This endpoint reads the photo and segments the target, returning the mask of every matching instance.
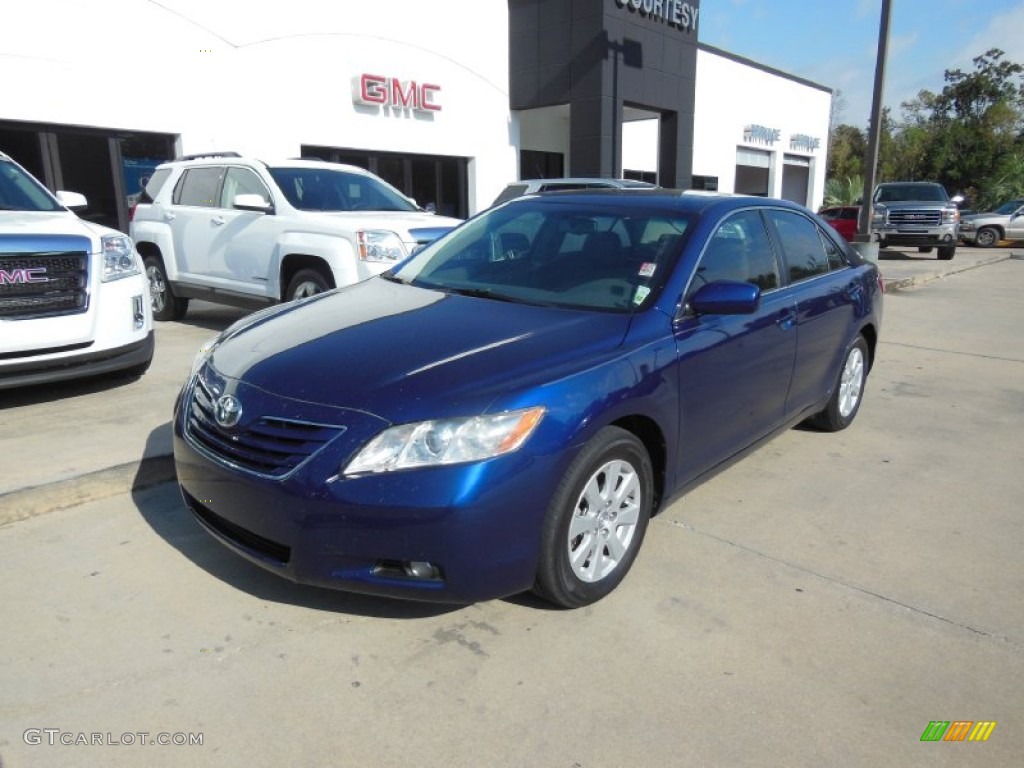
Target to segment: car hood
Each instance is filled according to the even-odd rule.
[[[394,423],[484,412],[495,398],[578,371],[615,352],[630,326],[630,315],[565,310],[456,295],[373,278],[362,283],[257,315],[226,333],[210,358],[214,368],[220,375],[289,399],[368,412]]]
[[[960,222],[968,222],[975,224],[1004,223],[1010,219],[1010,214],[986,213],[981,213],[977,214],[970,214],[962,217]]]
[[[70,211],[65,210],[52,212],[24,211],[0,211],[0,234],[7,238],[42,238],[58,236],[74,236],[88,238],[94,244],[101,235],[110,233],[119,234],[108,228],[86,222]]]

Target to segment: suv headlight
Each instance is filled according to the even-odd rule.
[[[546,412],[542,406],[527,409],[491,415],[427,421],[391,427],[370,441],[343,470],[342,474],[349,475],[380,472],[420,467],[471,462],[495,457],[518,449],[532,433]]]
[[[103,268],[101,280],[107,282],[139,274],[141,273],[139,262],[135,254],[133,242],[130,238],[124,235],[103,235],[101,239],[101,249],[103,257]]]
[[[408,255],[404,244],[396,233],[384,230],[359,230],[357,233],[359,258],[365,261],[383,263],[396,263],[402,260]]]

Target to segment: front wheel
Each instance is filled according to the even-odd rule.
[[[860,406],[869,365],[867,344],[863,336],[859,336],[847,352],[836,386],[826,408],[809,420],[811,424],[826,431],[834,432],[843,430],[851,424],[856,416]]]
[[[992,227],[983,227],[977,231],[975,238],[975,246],[982,248],[990,248],[997,244],[1001,238],[997,230]]]
[[[147,256],[144,260],[144,265],[149,287],[153,318],[160,321],[179,320],[185,316],[190,301],[186,298],[179,298],[174,295],[163,264],[159,257]]]
[[[543,530],[535,593],[558,606],[572,608],[588,605],[606,596],[621,583],[635,560],[647,528],[653,504],[653,471],[646,448],[633,434],[617,427],[606,427],[587,443],[568,469],[550,503]]]
[[[289,283],[285,296],[285,301],[291,301],[319,294],[331,288],[330,282],[320,271],[313,269],[301,269],[294,276]]]
[[[950,260],[954,257],[956,248],[955,244],[950,246],[939,246],[937,256],[939,260]]]

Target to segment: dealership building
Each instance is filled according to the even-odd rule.
[[[699,42],[705,11],[697,0],[406,0],[333,2],[306,0],[257,7],[239,0],[112,0],[97,4],[52,0],[35,0],[7,19],[0,47],[0,147],[53,189],[80,191],[91,201],[86,216],[126,231],[129,208],[156,162],[187,154],[233,151],[266,159],[313,157],[367,167],[425,206],[433,204],[439,212],[464,218],[488,207],[507,183],[521,178],[583,176],[640,178],[666,186],[783,197],[817,209],[822,203],[832,90]]]

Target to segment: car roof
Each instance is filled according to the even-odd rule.
[[[319,169],[352,172],[368,176],[372,174],[365,169],[357,166],[331,162],[316,159],[294,158],[267,161],[249,156],[243,156],[233,152],[225,152],[196,155],[191,155],[162,163],[158,167],[166,167],[218,165],[233,164],[261,165],[267,168],[302,168]]]
[[[768,206],[789,208],[796,211],[807,212],[806,208],[790,201],[780,199],[716,192],[659,188],[631,189],[610,188],[556,191],[527,195],[510,200],[502,205],[517,205],[528,203],[547,205],[576,204],[603,206],[614,203],[615,207],[625,209],[644,209],[661,208],[699,215],[714,208],[719,208],[722,212],[751,206],[758,207]]]

